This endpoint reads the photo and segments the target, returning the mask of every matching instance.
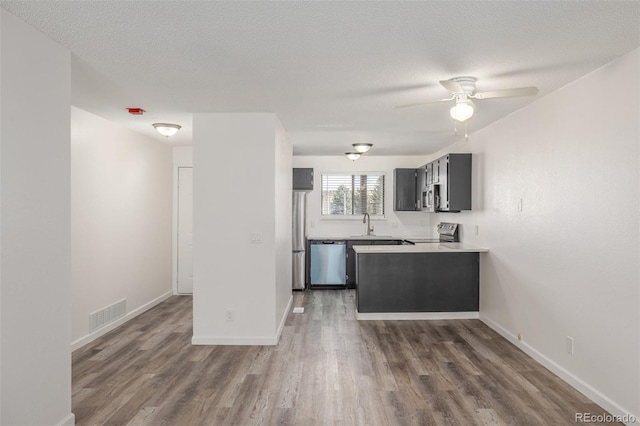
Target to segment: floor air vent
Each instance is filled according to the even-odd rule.
[[[89,314],[90,332],[91,333],[97,330],[122,317],[126,315],[126,299],[123,299],[115,303],[99,310]]]

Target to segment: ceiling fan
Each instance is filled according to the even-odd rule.
[[[476,84],[477,78],[465,76],[467,77],[457,77],[447,80],[440,81],[440,84],[450,93],[449,97],[437,100],[396,106],[396,108],[404,108],[425,105],[433,103],[442,102],[455,101],[455,105],[450,109],[450,114],[453,119],[458,121],[463,122],[471,118],[476,109],[473,99],[478,100],[526,96],[535,96],[539,91],[537,87],[528,87],[507,89],[483,92],[476,92]]]

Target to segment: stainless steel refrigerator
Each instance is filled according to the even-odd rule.
[[[293,263],[292,274],[293,272],[292,286],[294,290],[305,290],[306,268],[306,255],[305,251],[306,245],[306,229],[305,225],[306,213],[306,192],[298,191],[293,191],[292,214],[292,245]]]

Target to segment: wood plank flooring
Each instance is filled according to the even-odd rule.
[[[355,292],[350,290],[294,292],[294,306],[304,306],[304,314],[289,314],[278,346],[192,346],[192,301],[190,297],[175,296],[110,333],[73,353],[73,408],[77,425],[432,425],[565,425],[574,423],[574,413],[603,414],[604,410],[552,374],[478,320],[420,321],[355,321]]]

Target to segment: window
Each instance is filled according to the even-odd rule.
[[[360,216],[367,212],[372,216],[384,216],[384,173],[378,173],[342,174],[323,174],[321,179],[322,187],[322,216]]]

